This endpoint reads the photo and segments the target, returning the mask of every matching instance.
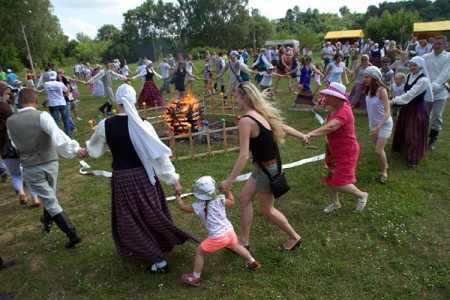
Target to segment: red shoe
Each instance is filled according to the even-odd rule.
[[[201,280],[200,278],[195,278],[193,274],[192,273],[190,274],[182,274],[181,279],[184,282],[193,286],[199,287]]]
[[[253,263],[245,263],[245,267],[250,270],[252,271],[260,268],[261,266],[259,262],[255,260]]]

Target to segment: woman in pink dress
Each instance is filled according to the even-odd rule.
[[[355,173],[360,149],[355,135],[354,118],[351,107],[348,100],[348,96],[345,92],[345,86],[336,82],[332,82],[330,86],[320,92],[319,104],[332,106],[332,109],[325,122],[322,126],[308,133],[304,138],[303,143],[308,145],[312,137],[326,136],[327,140],[326,151],[326,156],[322,168],[323,168],[322,179],[327,189],[331,202],[331,204],[324,209],[324,213],[330,213],[338,210],[342,207],[339,201],[338,193],[344,193],[354,195],[357,199],[357,204],[356,211],[359,212],[363,211],[366,205],[369,194],[361,191],[354,185],[356,181]]]

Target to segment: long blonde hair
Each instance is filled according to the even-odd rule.
[[[260,92],[256,86],[249,82],[242,82],[236,87],[235,92],[240,94],[243,100],[246,102],[247,106],[255,110],[267,120],[270,125],[272,131],[274,136],[275,142],[278,144],[284,144],[284,137],[285,133],[282,128],[283,123],[283,119],[280,111],[269,102],[264,99],[266,99],[265,94]]]

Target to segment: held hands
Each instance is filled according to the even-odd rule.
[[[232,181],[231,183],[228,179],[223,181],[220,184],[219,190],[223,193],[226,193],[230,191],[232,185]]]
[[[311,136],[309,134],[305,134],[307,135],[304,135],[302,142],[302,146],[309,145],[310,143]]]
[[[179,182],[176,182],[173,186],[174,192],[176,196],[178,195],[182,195],[181,194],[183,190],[183,189]]]
[[[81,148],[77,151],[77,155],[82,158],[87,157],[89,153],[88,152],[86,148]]]

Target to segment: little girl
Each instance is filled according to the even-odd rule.
[[[379,161],[380,167],[380,175],[379,179],[382,184],[387,183],[387,174],[388,166],[386,154],[384,149],[388,139],[392,132],[393,123],[390,113],[390,107],[388,93],[386,85],[382,83],[382,74],[378,67],[370,66],[364,70],[364,81],[365,85],[364,92],[366,95],[366,104],[369,122],[370,131],[369,135],[372,139],[375,145],[375,153]]]
[[[204,263],[204,254],[215,252],[223,248],[228,248],[245,258],[246,261],[245,266],[250,270],[254,270],[260,268],[260,263],[256,261],[245,247],[239,244],[236,234],[232,225],[226,216],[225,207],[230,207],[234,206],[235,202],[233,195],[229,191],[224,194],[216,195],[216,182],[211,176],[203,176],[196,181],[193,195],[201,201],[188,205],[184,204],[180,196],[176,194],[176,201],[178,206],[183,212],[190,213],[195,212],[203,222],[208,232],[208,238],[203,241],[195,250],[195,260],[193,274],[182,274],[182,281],[193,286],[199,286],[201,273]]]
[[[402,95],[405,93],[404,88],[406,79],[406,75],[403,73],[397,73],[394,78],[394,83],[392,86],[392,95],[391,99]],[[393,123],[395,127],[395,125],[397,120],[397,116],[400,110],[400,105],[393,104],[392,107],[392,111]]]

